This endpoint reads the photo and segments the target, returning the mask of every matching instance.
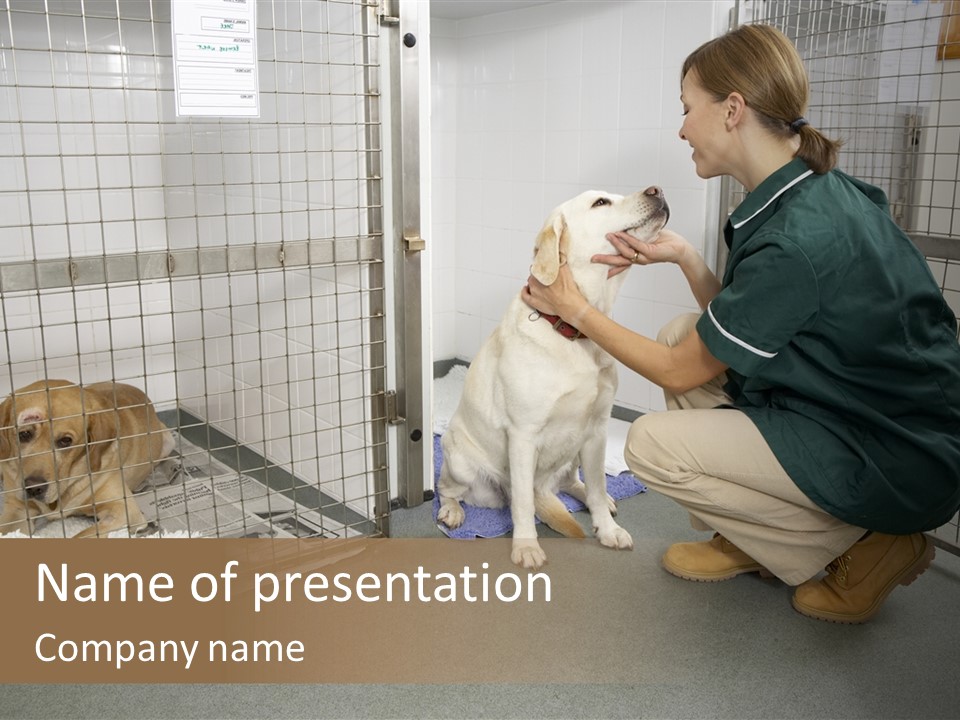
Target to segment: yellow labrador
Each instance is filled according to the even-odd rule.
[[[170,432],[160,421],[148,397],[140,390],[127,384],[104,382],[81,387],[66,380],[42,380],[17,390],[0,405],[0,467],[4,496],[0,533],[29,530],[40,516],[62,517],[79,514],[94,515],[97,522],[74,537],[105,535],[114,530],[127,527],[132,531],[147,524],[132,494],[151,472],[156,462],[167,456],[175,444]]]
[[[612,519],[613,502],[607,494],[604,466],[606,430],[618,381],[614,359],[574,328],[532,311],[517,294],[493,334],[485,341],[468,369],[460,402],[442,439],[444,460],[438,485],[440,500],[438,519],[452,529],[462,524],[465,515],[459,500],[481,507],[501,507],[509,503],[514,526],[511,559],[525,568],[540,568],[547,558],[537,540],[534,515],[565,536],[584,537],[584,531],[555,494],[561,490],[582,501],[590,511],[595,533],[603,546],[632,549],[632,537]],[[532,274],[545,285],[555,281],[560,265],[566,261],[584,297],[601,312],[609,314],[626,273],[608,279],[608,266],[590,262],[593,255],[614,252],[605,235],[624,230],[643,241],[652,240],[665,224],[670,213],[660,188],[652,187],[628,196],[593,191],[585,192],[554,209],[536,240]],[[582,467],[586,484],[579,480],[578,468]]]

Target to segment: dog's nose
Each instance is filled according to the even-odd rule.
[[[27,495],[31,498],[37,499],[42,498],[46,491],[47,483],[46,479],[40,476],[30,476],[24,479],[25,488]]]
[[[658,208],[665,212],[666,216],[665,223],[669,218],[670,212],[662,189],[658,186],[650,186],[642,193],[652,199],[648,203],[652,202],[654,207],[660,206]]]

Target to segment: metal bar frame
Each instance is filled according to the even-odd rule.
[[[391,75],[391,100],[390,115],[393,215],[393,245],[384,252],[393,252],[396,312],[395,325],[397,364],[396,414],[390,420],[398,429],[397,451],[398,461],[399,502],[406,507],[417,506],[424,501],[424,461],[425,444],[424,419],[422,289],[422,252],[425,248],[420,225],[420,138],[419,81],[420,51],[417,37],[420,2],[385,0],[381,23],[387,28]]]
[[[272,493],[320,498],[314,508],[355,534],[388,533],[390,504],[387,452],[385,310],[379,30],[379,0],[260,0],[256,32],[264,41],[260,62],[269,62],[262,119],[173,119],[161,101],[170,92],[169,2],[117,3],[26,3],[0,1],[0,45],[9,61],[2,84],[10,103],[2,124],[11,143],[0,149],[5,168],[19,167],[18,180],[0,189],[0,199],[23,198],[17,218],[6,217],[2,231],[20,231],[25,252],[6,252],[0,265],[0,365],[11,389],[26,375],[68,373],[82,383],[108,374],[121,381],[152,382],[160,374],[164,402],[208,404],[216,417],[192,418],[185,407],[163,409],[173,428],[199,446],[201,458],[235,461],[227,470],[266,477]],[[125,245],[76,246],[64,236],[62,254],[42,242],[73,223],[111,230],[130,223]],[[49,191],[31,175],[35,157],[57,180],[60,208],[33,204],[34,191]],[[27,91],[51,96],[49,116],[19,116]],[[155,211],[156,192],[172,190],[193,205],[179,212]],[[78,190],[92,197],[92,218],[71,219],[69,201]],[[74,114],[66,98],[92,108],[102,93],[110,93],[109,113]],[[29,314],[36,314],[36,347],[18,341]],[[162,245],[138,224],[170,220]],[[260,434],[241,439],[228,431],[242,422],[259,425]],[[29,146],[30,131],[50,125],[54,130],[43,144]],[[320,421],[335,423],[323,431],[334,440],[322,450],[308,446],[321,435]],[[307,487],[295,474],[308,464],[316,476]],[[321,367],[317,350],[344,355]],[[241,388],[259,393],[258,401],[242,405]],[[273,459],[265,449],[268,442],[283,452]],[[279,334],[296,349],[275,347]],[[314,395],[296,406],[294,392]],[[163,160],[154,180],[150,159]],[[363,505],[362,514],[346,507],[353,500]],[[128,202],[110,214],[115,197]],[[270,323],[260,323],[259,312],[271,312]],[[317,381],[333,391],[321,396]],[[338,494],[324,494],[336,482]],[[236,228],[251,230],[236,238]]]

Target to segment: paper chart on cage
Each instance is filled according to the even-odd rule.
[[[260,117],[257,61],[256,0],[178,0],[171,4],[171,18],[176,116]]]

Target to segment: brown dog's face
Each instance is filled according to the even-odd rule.
[[[41,511],[56,510],[61,496],[72,482],[84,482],[88,477],[97,447],[92,444],[93,426],[104,408],[97,397],[66,381],[41,381],[18,390],[0,406],[0,463],[5,491],[20,498],[25,505],[34,505]]]

